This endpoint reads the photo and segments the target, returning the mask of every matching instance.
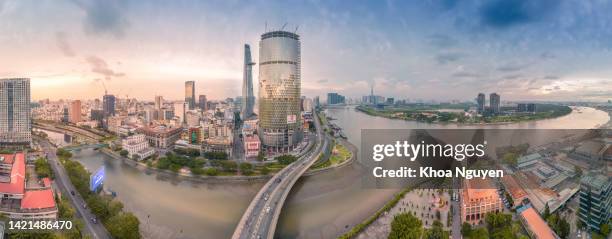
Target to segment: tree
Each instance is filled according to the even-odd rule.
[[[242,162],[239,166],[241,172],[245,175],[249,175],[253,173],[252,169],[253,167],[253,165],[247,162],[243,163]]]
[[[54,175],[49,164],[47,160],[43,158],[38,158],[35,162],[35,171],[39,179],[42,178],[48,177],[50,178],[54,178]]]
[[[132,157],[133,160],[138,161],[141,159],[139,154],[134,154]]]
[[[92,196],[87,199],[87,205],[89,205],[90,210],[99,218],[104,221],[108,218],[109,218],[110,214],[107,205],[107,201],[102,198],[98,196]]]
[[[603,236],[606,237],[609,235],[610,231],[610,227],[609,223],[603,223],[600,227],[600,231]]]
[[[236,162],[234,161],[221,161],[221,166],[224,171],[229,172],[236,172],[237,168],[238,167]]]
[[[109,215],[116,215],[123,211],[124,206],[120,201],[114,200],[110,200],[110,201],[108,204],[108,209]]]
[[[496,213],[488,213],[485,217],[485,223],[486,221],[488,231],[491,238],[514,238],[514,235],[512,231],[512,214]]]
[[[432,224],[432,228],[426,231],[424,239],[444,239],[448,238],[448,237],[445,232],[444,232],[442,223],[438,220],[435,220]]]
[[[468,237],[471,239],[489,239],[489,234],[486,228],[479,228],[477,229],[472,231],[471,235]]]
[[[113,238],[132,239],[140,239],[139,224],[140,224],[138,218],[131,213],[120,213],[110,218],[105,225]]]
[[[257,160],[260,161],[264,161],[265,159],[265,155],[263,151],[260,151],[257,156]]]
[[[543,214],[542,213],[542,218],[546,221],[547,221],[551,214],[550,215],[550,211],[548,203],[546,203]]]
[[[423,227],[422,223],[419,219],[412,215],[407,213],[401,213],[396,215],[395,215],[393,220],[391,224],[391,231],[388,237],[390,239],[420,239],[423,232]]]
[[[267,168],[268,167],[264,165],[261,169],[260,172],[261,174],[266,175],[268,174],[270,170]]]
[[[226,153],[224,152],[207,152],[203,154],[207,159],[211,159],[226,160],[228,157]]]
[[[119,154],[123,157],[127,157],[129,153],[127,150],[123,149],[124,150],[121,150]]]
[[[471,224],[470,224],[466,222],[464,222],[461,227],[461,234],[465,237],[466,237],[470,236],[472,232],[472,228]]]
[[[218,175],[218,170],[215,168],[209,168],[205,169],[204,173],[209,176],[214,176]]]
[[[297,159],[298,158],[292,155],[282,155],[275,158],[279,163],[284,165],[288,165],[296,161]]]

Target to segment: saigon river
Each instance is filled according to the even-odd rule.
[[[88,149],[74,153],[74,159],[81,161],[91,172],[104,164],[106,168],[106,177],[105,188],[116,192],[119,200],[123,202],[127,210],[132,212],[140,218],[143,235],[147,238],[229,238],[251,199],[264,182],[196,182],[151,171],[137,169],[118,160],[114,160],[98,151]],[[342,234],[372,214],[391,198],[396,189],[362,189],[361,184],[362,170],[358,158],[357,162],[347,166],[312,176],[302,177],[293,188],[281,213],[275,237],[286,238],[334,238]],[[414,129],[423,128],[499,128],[558,129],[569,128],[574,129],[595,128],[609,121],[608,113],[590,108],[579,107],[581,114],[576,109],[570,114],[559,118],[502,125],[475,125],[463,126],[452,124],[432,124],[370,116],[356,111],[351,107],[327,109],[326,114],[336,119],[334,123],[342,127],[350,142],[360,148],[361,128],[399,129],[404,128]]]

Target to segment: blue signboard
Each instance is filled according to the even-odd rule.
[[[96,191],[103,183],[105,176],[105,170],[104,166],[102,166],[93,174],[91,175],[90,180],[90,190],[92,191]]]

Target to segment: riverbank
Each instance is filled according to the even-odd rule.
[[[549,120],[569,115],[574,111],[573,107],[567,106],[554,106],[556,107],[561,107],[550,112],[540,112],[530,115],[504,116],[494,116],[497,118],[488,118],[482,117],[481,121],[475,122],[462,122],[459,118],[464,120],[469,118],[462,116],[453,118],[457,121],[450,120],[440,121],[441,116],[436,114],[437,113],[453,114],[446,112],[441,112],[438,110],[422,110],[418,111],[407,109],[402,110],[398,109],[390,110],[378,110],[368,106],[355,106],[355,110],[371,116],[378,117],[394,120],[423,123],[435,125],[446,125],[469,126],[508,125],[520,123],[541,121],[542,120]],[[417,114],[417,117],[407,117],[403,114],[409,114]],[[505,118],[511,119],[506,121],[495,121]],[[486,122],[491,120],[495,122]],[[401,117],[397,114],[402,114]],[[446,116],[452,118],[452,116]]]
[[[172,176],[187,180],[198,182],[247,182],[251,181],[256,182],[261,182],[266,181],[275,175],[272,173],[268,175],[235,175],[231,176],[225,175],[212,176],[204,175],[195,175],[191,173],[179,172],[173,172],[175,171],[161,169],[149,166],[145,163],[135,161],[122,156],[115,152],[107,148],[101,148],[99,151],[112,158],[123,162],[143,172],[155,172],[167,176]],[[356,157],[357,151],[357,147],[344,139],[340,139],[341,143],[352,152],[352,156],[348,159],[338,164],[332,165],[328,167],[317,169],[311,169],[302,176],[312,176],[349,165],[353,162]]]
[[[333,164],[327,167],[316,169],[311,169],[303,174],[303,176],[312,176],[325,172],[333,170],[342,168],[347,166],[354,162],[356,160],[358,151],[357,147],[345,139],[340,138],[336,140],[349,150],[351,154],[351,156],[347,159],[337,164]]]

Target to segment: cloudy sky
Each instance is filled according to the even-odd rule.
[[[473,99],[478,92],[499,92],[504,100],[573,100],[604,101],[612,98],[612,4],[604,0],[545,0],[539,1],[507,0],[347,1],[274,1],[266,0],[244,1],[173,1],[1,0],[0,5],[0,77],[28,77],[32,79],[32,95],[34,99],[88,99],[102,97],[104,86],[115,95],[151,99],[158,93],[169,99],[183,98],[183,81],[196,80],[196,94],[205,94],[214,99],[240,95],[243,43],[252,44],[254,60],[258,59],[258,37],[267,29],[279,29],[287,22],[285,30],[296,31],[302,38],[302,93],[307,96],[322,95],[332,90],[351,97],[366,95],[373,84],[377,94],[399,98],[451,100]]]

